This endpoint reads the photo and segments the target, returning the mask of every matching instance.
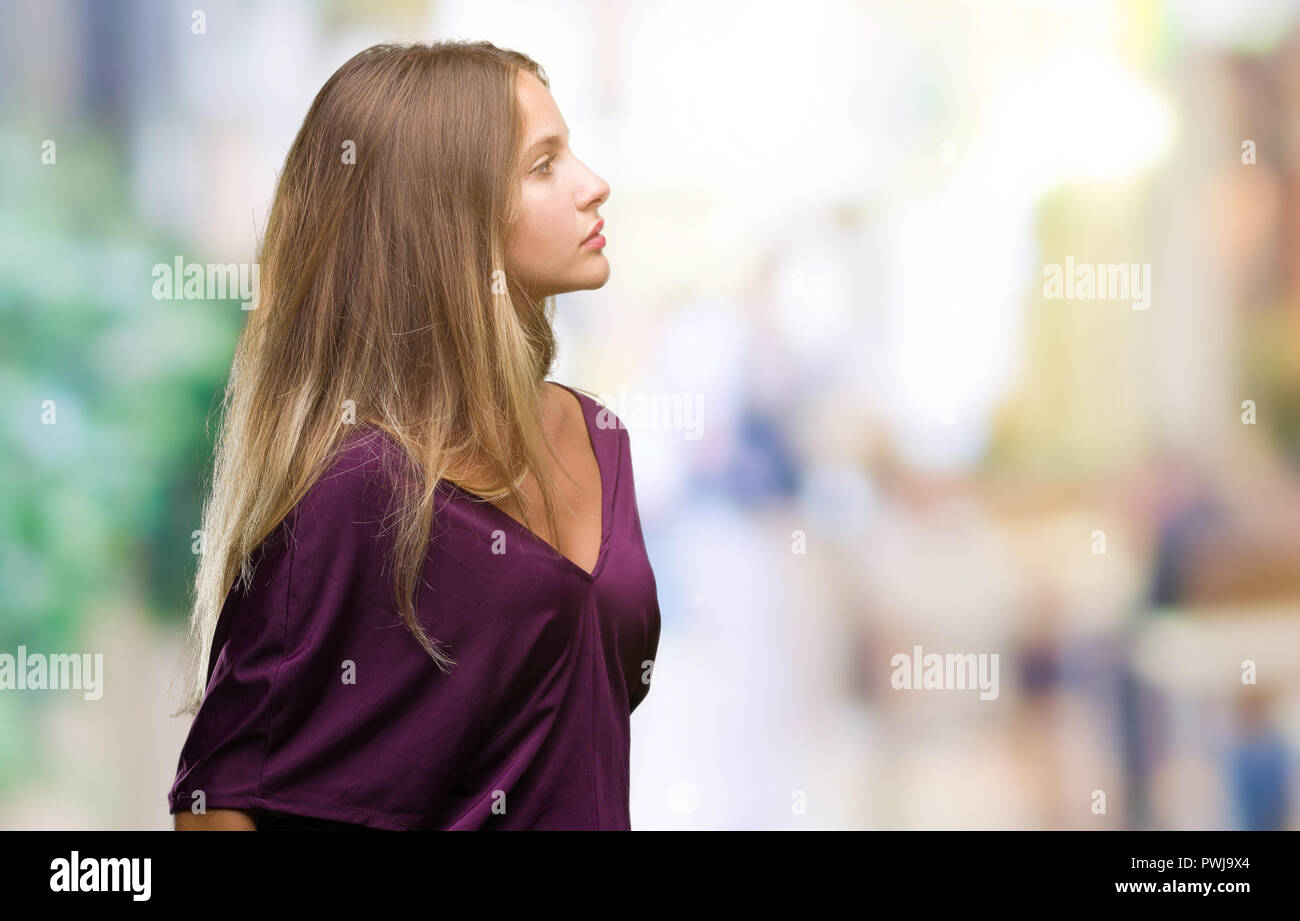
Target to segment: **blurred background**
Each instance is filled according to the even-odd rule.
[[[180,654],[213,411],[245,316],[239,300],[156,300],[155,264],[251,262],[287,148],[321,83],[356,51],[385,40],[483,39],[524,51],[545,66],[577,155],[610,183],[606,287],[559,297],[557,380],[604,395],[629,425],[641,518],[660,593],[663,627],[652,692],[632,718],[633,828],[1295,829],[1300,696],[1300,4],[1286,0],[1202,2],[515,2],[207,0],[198,32],[193,4],[6,0],[0,7],[0,383],[7,408],[0,430],[0,651],[103,653],[104,694],[8,689],[0,693],[0,828],[171,828],[165,800],[188,727],[167,690]],[[998,655],[999,691],[895,688],[893,656],[924,653]],[[1047,273],[1067,264],[1147,267],[1150,297],[1053,296]],[[635,406],[691,408],[692,414],[640,412]]]

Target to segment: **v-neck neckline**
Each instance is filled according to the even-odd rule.
[[[589,572],[522,522],[512,516],[490,501],[467,490],[455,483],[447,481],[448,485],[468,497],[477,505],[487,506],[493,513],[511,522],[530,539],[587,582],[595,583],[605,563],[612,517],[610,510],[612,497],[611,484],[597,446],[597,440],[592,431],[591,412],[581,394],[566,385],[556,382],[551,382],[567,390],[577,399],[582,413],[584,425],[597,467],[601,488],[600,513],[601,520],[600,539],[597,556],[593,569]]]

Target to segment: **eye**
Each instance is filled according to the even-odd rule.
[[[535,172],[541,170],[545,167],[549,167],[554,162],[555,158],[553,156],[548,158],[532,170]],[[553,169],[547,169],[541,174],[546,175],[550,175],[553,173]]]

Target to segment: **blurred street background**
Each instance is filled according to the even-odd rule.
[[[244,319],[239,300],[154,298],[155,264],[251,262],[287,149],[322,82],[356,51],[386,40],[483,39],[528,53],[545,67],[577,155],[607,181],[608,285],[558,297],[559,381],[603,395],[629,426],[641,519],[659,587],[663,629],[651,693],[632,718],[632,826],[637,829],[1295,829],[1300,715],[1300,3],[1289,0],[1198,2],[763,2],[207,0],[199,32],[192,3],[4,0],[0,4],[0,573],[0,652],[102,652],[105,693],[0,689],[0,829],[171,828],[165,800],[188,726],[168,692],[181,650],[213,411]],[[894,659],[915,651],[999,656],[999,692],[899,688]],[[1146,267],[1147,290],[1052,292],[1052,266]],[[642,413],[635,407],[692,407],[694,415]]]

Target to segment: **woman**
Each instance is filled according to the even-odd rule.
[[[481,42],[374,46],[345,63],[320,90],[286,158],[262,243],[259,299],[238,343],[226,392],[196,581],[187,713],[195,713],[168,802],[177,828],[628,829],[629,713],[647,694],[660,628],[656,586],[640,530],[626,428],[588,395],[544,380],[554,362],[553,295],[603,286],[609,274],[598,212],[610,189],[574,156],[543,70],[526,56]]]

